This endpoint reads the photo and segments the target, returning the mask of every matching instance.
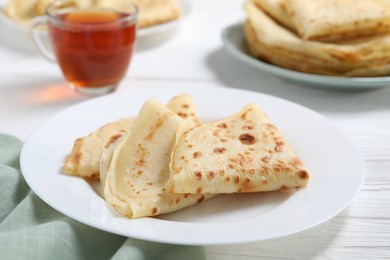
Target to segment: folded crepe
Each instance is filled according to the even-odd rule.
[[[179,5],[176,0],[132,0],[139,8],[139,16],[138,23],[140,28],[144,28],[178,19],[181,15],[181,10]]]
[[[121,119],[103,126],[86,136],[75,140],[71,153],[66,159],[64,165],[63,170],[66,174],[97,179],[100,178],[99,166],[102,152],[104,148],[108,147],[112,143],[122,136],[128,134],[132,127],[134,120],[133,116],[128,118]]]
[[[276,65],[300,71],[319,74],[345,76],[377,76],[388,75],[390,72],[390,35],[378,36],[357,39],[341,42],[337,44],[303,40],[291,31],[279,25],[254,4],[250,2],[245,5],[245,9],[248,15],[248,19],[245,24],[244,31],[246,41],[249,53],[255,57],[267,61]]]
[[[239,113],[223,119],[189,128],[177,139],[174,149],[170,166],[171,172],[169,179],[166,184],[166,190],[171,193],[198,194],[230,193],[245,192],[255,192],[281,190],[303,187],[308,183],[309,177],[308,171],[278,130],[255,104],[248,104]]]
[[[252,0],[253,4],[260,8],[276,21],[283,26],[290,29],[295,30],[295,28],[293,22],[291,18],[287,13],[284,7],[285,3],[285,0]]]
[[[138,7],[139,11],[138,20],[138,24],[139,28],[143,28],[155,25],[160,24],[173,20],[178,19],[181,15],[181,10],[177,0],[131,0]],[[116,10],[126,10],[127,6],[120,1],[104,0],[73,0],[78,4],[76,5],[81,7],[96,6],[101,6],[110,8]],[[131,8],[129,11],[133,11]]]
[[[137,5],[139,9],[138,24],[139,28],[144,28],[178,19],[181,15],[181,10],[177,0],[132,0]],[[52,3],[55,0],[8,0],[3,8],[4,14],[8,16],[11,19],[19,23],[26,25],[35,17],[40,15],[44,15],[44,12],[48,5]],[[103,0],[73,0],[75,5],[82,8],[93,6],[102,6],[116,9],[121,8],[126,8],[121,1]]]
[[[35,6],[36,4],[36,0],[9,0],[7,1],[6,1],[2,9],[2,10],[7,17],[15,21],[15,22],[27,25],[29,21],[37,15]]]
[[[146,102],[142,108],[134,123],[131,133],[119,140],[115,147],[108,151],[108,155],[103,156],[101,172],[105,182],[103,185],[104,196],[107,202],[115,208],[123,215],[133,218],[149,216],[154,216],[178,210],[198,203],[210,197],[211,196],[200,195],[178,194],[167,193],[165,189],[165,184],[169,177],[169,164],[172,150],[175,142],[176,134],[184,120],[163,105],[155,100],[151,99]],[[193,120],[187,119],[190,128],[196,125]],[[106,163],[104,160],[110,160]]]
[[[390,32],[390,2],[386,0],[318,0],[313,1],[303,0],[294,0],[292,1],[284,1],[285,8],[292,20],[295,28],[303,39],[323,41],[335,41],[365,36],[377,35]]]
[[[86,136],[76,140],[70,154],[66,159],[63,169],[65,173],[78,176],[99,179],[100,175],[99,166],[101,157],[103,150],[122,136],[129,134],[133,125],[134,119],[133,117],[129,117],[108,124],[98,129]],[[166,106],[183,118],[193,118],[194,120],[198,120],[196,114],[196,106],[194,101],[190,95],[186,94],[182,94],[172,98]]]
[[[172,20],[178,19],[181,15],[181,10],[177,0],[131,0],[139,8],[138,23],[139,28],[143,28],[151,26],[168,22]],[[79,6],[86,6],[95,5],[107,7],[122,10],[126,9],[126,8],[121,1],[103,0],[75,0]]]

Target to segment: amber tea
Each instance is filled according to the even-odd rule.
[[[138,8],[129,0],[108,1],[102,2],[98,1],[86,2],[81,5],[72,0],[55,0],[46,8],[45,15],[36,17],[30,22],[29,31],[32,41],[38,51],[48,60],[58,63],[69,85],[78,92],[93,94],[103,94],[113,91],[126,74],[131,59],[136,38],[136,29],[138,13]],[[41,38],[40,30],[42,26],[46,26],[52,47],[52,51],[47,49]]]
[[[121,21],[127,14],[99,8],[90,8],[88,9],[77,9],[70,12],[62,12],[55,15],[56,20],[49,20],[48,27],[54,52],[65,77],[73,86],[80,88],[96,88],[109,86],[118,83],[124,76],[130,62],[136,35],[136,24]]]

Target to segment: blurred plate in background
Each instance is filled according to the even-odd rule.
[[[245,39],[243,29],[243,23],[238,23],[228,27],[222,32],[222,37],[225,48],[235,57],[244,62],[258,69],[272,74],[276,76],[309,86],[318,87],[324,87],[338,89],[352,89],[350,90],[366,89],[390,86],[390,77],[340,77],[311,74],[292,70],[284,68],[262,61],[251,56],[246,52]]]
[[[177,0],[181,8],[182,14],[180,18],[175,20],[141,29],[138,30],[138,36],[144,36],[153,34],[161,32],[172,29],[180,25],[183,19],[187,17],[190,12],[190,4],[185,0]],[[17,22],[11,19],[5,14],[3,9],[4,3],[0,2],[1,5],[0,10],[0,19],[2,23],[11,29],[28,33],[28,26]],[[47,38],[47,31],[42,31],[42,35]]]

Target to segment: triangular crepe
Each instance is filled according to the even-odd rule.
[[[217,121],[195,126],[182,134],[176,142],[171,161],[171,174],[166,186],[167,191],[173,193],[207,194],[218,193],[252,192],[282,190],[306,186],[310,177],[308,171],[298,157],[292,150],[276,127],[272,124],[264,113],[254,104],[249,104],[238,113],[234,115]]]
[[[178,19],[181,15],[181,10],[177,0],[131,0],[137,6],[139,10],[138,19],[138,24],[139,28],[143,28],[152,26],[164,23],[173,20]],[[127,6],[120,1],[104,0],[74,0],[78,6],[82,7],[95,6],[102,6],[107,8],[111,8],[115,10],[126,10]],[[129,11],[132,12],[131,8]]]
[[[201,195],[173,194],[165,192],[165,184],[169,176],[169,165],[171,154],[176,137],[176,133],[184,120],[160,103],[153,99],[147,101],[142,108],[134,123],[131,133],[120,141],[113,150],[110,163],[102,163],[110,166],[103,166],[108,171],[102,175],[106,177],[103,187],[106,201],[114,207],[123,215],[133,218],[148,216],[153,216],[178,210],[193,205],[202,201],[208,197]],[[191,123],[192,127],[196,123]],[[106,157],[110,160],[110,155]],[[187,121],[194,122],[192,119]],[[101,172],[105,171],[102,167]]]
[[[285,27],[295,30],[295,28],[290,16],[287,13],[284,7],[285,3],[285,0],[252,0],[252,1],[256,6],[260,8],[276,21]]]
[[[177,0],[132,0],[137,5],[139,9],[138,24],[139,28],[144,28],[168,22],[177,19],[181,16],[181,10]],[[44,11],[48,5],[55,0],[7,0],[3,9],[5,14],[11,19],[15,21],[27,25],[35,16],[44,15]],[[103,0],[73,0],[74,4],[82,8],[93,6],[113,7],[116,11],[119,5],[122,9],[127,7],[122,5],[121,1]]]
[[[294,0],[292,1],[284,1],[287,12],[290,16],[295,26],[295,28],[303,39],[323,41],[335,41],[364,36],[381,34],[390,32],[390,3],[386,0],[317,0],[313,1],[303,0]]]
[[[99,170],[100,159],[103,149],[107,147],[112,143],[122,136],[128,134],[130,131],[134,121],[134,117],[129,117],[105,125],[84,137],[76,139],[70,155],[66,158],[63,170],[66,174],[97,179],[100,177]]]
[[[139,16],[138,23],[140,28],[144,28],[178,19],[181,15],[181,10],[176,0],[132,0],[139,8]]]
[[[116,142],[111,143],[106,147],[103,150],[100,157],[99,168],[99,172],[102,195],[104,198],[104,191],[106,187],[106,184],[107,174],[111,163],[112,157],[116,147],[122,142],[125,137],[126,136],[122,136],[116,140],[114,141]]]
[[[8,17],[16,22],[27,25],[30,20],[36,16],[36,9],[35,11],[36,0],[9,0],[7,1],[6,1],[1,11]]]
[[[116,140],[122,136],[130,133],[134,119],[133,117],[129,117],[108,124],[98,129],[86,136],[76,140],[70,154],[66,159],[64,166],[64,172],[71,175],[99,179],[99,168],[100,158],[103,150]],[[174,97],[168,102],[167,107],[176,113],[182,118],[193,118],[194,120],[198,120],[196,113],[196,108],[195,103],[191,96],[187,94],[181,94]]]
[[[144,28],[164,23],[173,20],[178,19],[181,15],[181,10],[177,0],[131,0],[138,7],[139,11],[138,20],[138,24],[139,28]],[[113,8],[117,9],[118,7],[122,9],[127,7],[120,1],[104,0],[77,0],[78,4],[84,5],[89,4]]]
[[[284,67],[305,72],[329,75],[350,76],[378,76],[385,75],[390,73],[390,57],[388,54],[390,50],[390,35],[358,39],[337,44],[302,40],[292,32],[279,25],[269,17],[257,6],[250,2],[245,5],[245,9],[248,15],[248,19],[245,25],[244,31],[248,49],[251,55],[274,64]]]

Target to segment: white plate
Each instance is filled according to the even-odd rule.
[[[146,28],[140,29],[136,32],[139,37],[150,35],[172,29],[176,27],[189,15],[191,7],[187,0],[178,0],[182,12],[182,16],[178,19]],[[12,20],[8,16],[4,15],[3,7],[1,4],[0,11],[0,19],[5,25],[14,30],[22,31],[27,33],[28,29],[28,26],[18,23]],[[47,37],[47,32],[43,30],[43,36]]]
[[[172,29],[180,25],[180,24],[189,14],[191,10],[191,6],[187,0],[178,0],[178,2],[180,6],[182,14],[180,18],[175,20],[170,21],[165,23],[149,27],[141,29],[139,29],[137,33],[140,37],[154,34]]]
[[[264,62],[249,55],[246,49],[242,22],[223,29],[222,38],[226,48],[231,54],[240,60],[258,69],[295,82],[302,83],[309,86],[334,88],[341,89],[365,89],[382,87],[386,86],[390,86],[390,77],[345,77],[327,76],[305,73],[291,70],[270,64],[271,63]]]
[[[284,236],[305,230],[319,224],[336,215],[348,205],[361,188],[365,173],[363,159],[353,143],[331,123],[320,115],[306,108],[288,101],[259,93],[220,87],[177,87],[138,88],[133,85],[133,91],[101,97],[74,106],[60,113],[43,124],[34,131],[24,145],[21,155],[21,168],[26,181],[34,192],[49,205],[68,216],[88,225],[110,232],[126,236],[147,240],[179,244],[202,245],[238,243],[259,240],[266,240]],[[253,102],[259,104],[277,126],[309,169],[311,176],[310,185],[289,196],[280,192],[227,195],[222,195],[192,207],[156,218],[129,219],[118,214],[100,197],[96,187],[83,179],[62,174],[61,169],[65,158],[70,151],[76,138],[83,136],[108,122],[131,115],[136,115],[145,100],[153,96],[162,102],[167,102],[171,97],[181,93],[190,93],[197,103],[199,115],[204,120],[211,120],[230,115],[240,110],[246,103]]]

